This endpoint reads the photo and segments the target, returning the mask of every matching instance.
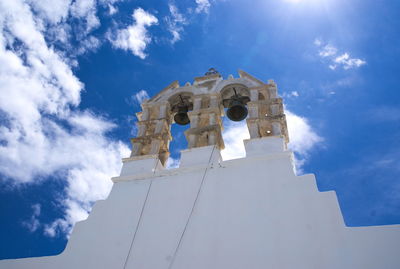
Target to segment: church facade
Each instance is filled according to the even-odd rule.
[[[361,227],[346,227],[334,191],[319,192],[313,174],[296,176],[293,164],[293,154],[285,147],[289,140],[282,100],[278,97],[276,84],[271,80],[265,83],[240,70],[238,79],[231,76],[224,80],[216,70],[212,69],[203,76],[181,86],[176,81],[142,104],[143,111],[138,114],[138,136],[132,139],[132,152],[130,157],[124,159],[120,176],[113,178],[115,184],[108,198],[95,204],[87,220],[77,223],[64,252],[56,256],[0,261],[0,269],[25,268],[35,269],[56,268],[173,269],[229,269],[312,269],[400,269],[400,225]],[[223,161],[219,151],[225,147],[222,135],[222,118],[225,114],[234,121],[246,120],[251,138],[244,141],[246,158]],[[182,151],[179,169],[165,169],[165,163],[169,156],[170,126],[174,123],[191,125],[185,133],[189,148]]]

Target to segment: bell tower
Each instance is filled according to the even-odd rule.
[[[170,125],[176,123],[182,125],[190,124],[190,128],[185,133],[189,149],[214,145],[220,150],[224,148],[224,142],[222,138],[222,117],[227,116],[230,120],[239,121],[246,119],[251,138],[258,138],[274,136],[284,138],[285,146],[288,141],[287,126],[282,104],[282,99],[278,97],[276,84],[271,80],[266,84],[243,71],[239,71],[239,78],[234,78],[232,75],[225,81],[216,69],[210,68],[203,76],[195,78],[193,84],[188,82],[182,87],[176,80],[159,93],[142,104],[142,112],[137,113],[138,121],[138,133],[136,138],[132,138],[132,152],[130,158],[123,160],[127,162],[157,156],[163,166],[169,155],[169,143],[171,139]]]

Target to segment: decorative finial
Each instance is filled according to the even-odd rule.
[[[214,68],[209,68],[209,69],[205,74],[205,76],[214,75],[215,74],[219,74],[219,72]]]

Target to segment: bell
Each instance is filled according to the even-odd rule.
[[[191,122],[190,121],[190,120],[187,113],[188,112],[188,108],[185,104],[184,106],[178,106],[178,112],[175,114],[174,119],[177,124],[181,125],[185,125]]]
[[[241,100],[237,99],[239,98],[232,97],[231,101],[230,101],[228,110],[227,111],[227,115],[230,120],[235,121],[240,121],[246,118],[248,114],[248,110]]]

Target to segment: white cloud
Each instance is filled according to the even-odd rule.
[[[170,3],[169,6],[169,10],[174,21],[174,22],[179,23],[186,23],[186,20],[184,16],[180,13],[178,9],[174,4]]]
[[[245,149],[244,147],[243,140],[251,138],[250,136],[247,125],[245,121],[237,122],[230,121],[226,119],[224,119],[226,126],[224,126],[224,130],[222,135],[225,145],[225,149],[221,151],[221,155],[223,160],[227,160],[245,157],[246,155]]]
[[[319,56],[323,57],[327,57],[335,55],[337,52],[337,48],[329,44],[328,44],[324,46],[319,50]]]
[[[331,44],[325,44],[322,40],[318,39],[316,39],[313,44],[319,47],[318,54],[321,58],[326,58],[329,63],[328,62],[328,66],[331,70],[335,70],[338,68],[336,67],[341,67],[346,70],[353,68],[357,68],[361,66],[366,64],[366,61],[361,59],[355,58],[351,58],[349,53],[346,52],[341,54],[338,57],[338,51],[339,51],[336,47]]]
[[[142,104],[145,100],[149,99],[149,95],[148,95],[147,91],[143,90],[141,90],[135,94],[134,95],[133,97],[135,101],[139,104]]]
[[[117,10],[115,3],[121,0],[25,0],[27,1],[18,0],[13,3],[13,1],[8,1],[7,6],[16,5],[20,5],[21,2],[35,13],[33,18],[38,30],[42,32],[48,44],[58,51],[58,54],[64,54],[71,65],[75,61],[74,57],[81,55],[90,51],[95,51],[101,44],[104,39],[101,32],[93,32],[98,29],[101,23],[100,19],[97,15],[103,9],[99,9],[100,6],[108,9],[110,15],[114,14]],[[6,11],[10,7],[5,7]]]
[[[113,15],[118,12],[118,8],[117,8],[113,5],[112,4],[108,4],[109,11],[109,15]]]
[[[119,174],[121,155],[128,155],[129,149],[119,141],[110,140],[106,134],[115,126],[104,118],[97,116],[93,112],[78,110],[83,85],[73,73],[70,65],[73,61],[47,42],[44,34],[54,29],[52,25],[38,22],[47,18],[34,16],[31,6],[23,1],[0,1],[0,164],[1,179],[13,184],[37,182],[48,177],[58,177],[66,181],[66,198],[59,206],[65,210],[65,216],[48,225],[44,225],[48,235],[56,235],[58,230],[67,233],[73,223],[86,217],[88,211],[95,200],[103,199],[107,196],[112,184],[109,177]],[[35,231],[41,226],[37,218],[41,211],[36,207],[28,229]],[[49,19],[54,22],[61,21],[66,17],[63,12]],[[88,2],[84,13],[89,10],[92,2]],[[87,17],[83,15],[80,19],[86,21]],[[91,43],[96,43],[94,39],[89,39]]]
[[[195,11],[197,13],[202,13],[200,12],[208,13],[209,11],[209,9],[211,5],[209,1],[207,0],[195,0],[195,1],[197,5]]]
[[[33,204],[31,207],[33,211],[31,218],[27,221],[25,221],[21,224],[24,226],[31,232],[35,232],[40,226],[40,223],[38,219],[41,213],[41,205],[39,204]]]
[[[338,64],[343,66],[344,69],[348,69],[356,67],[359,67],[367,63],[363,60],[355,58],[351,58],[349,54],[347,53],[345,53],[335,58],[334,62]]]
[[[97,11],[96,6],[96,1],[94,0],[75,0],[71,6],[70,11],[73,17],[80,19],[82,19],[86,21],[86,27],[85,31],[88,32],[100,26],[100,22],[96,14]]]
[[[295,98],[300,96],[301,95],[297,92],[299,91],[290,91],[292,92],[287,93],[289,92],[283,92],[282,95],[284,98]]]
[[[298,92],[296,91],[292,91],[291,94],[292,96],[297,97],[299,96]]]
[[[32,8],[40,14],[40,17],[53,24],[55,24],[59,23],[67,18],[72,0],[28,0],[30,1],[26,1],[32,6]]]
[[[115,38],[111,37],[109,38],[112,44],[117,48],[125,50],[129,50],[135,55],[143,59],[147,56],[144,52],[147,46],[151,42],[151,38],[146,28],[158,23],[158,21],[156,17],[140,8],[136,8],[131,16],[134,18],[135,23],[129,26],[125,29],[118,30]]]
[[[98,1],[96,0],[56,0],[52,1],[48,0],[29,0],[24,3],[28,3],[30,8],[35,12],[33,18],[38,28],[44,35],[49,43],[57,44],[58,49],[62,50],[67,54],[69,58],[86,52],[98,48],[100,43],[98,39],[93,36],[93,30],[97,29],[100,25],[100,20],[97,16],[98,8],[98,3],[105,6],[115,1],[111,0]],[[70,24],[69,19],[73,19],[74,23]],[[78,46],[72,46],[71,42],[76,43]],[[95,39],[97,40],[96,45],[93,45]]]
[[[288,148],[297,154],[294,157],[295,170],[298,175],[303,173],[302,167],[307,161],[308,156],[310,151],[317,146],[320,145],[323,140],[323,138],[318,135],[308,122],[307,118],[299,116],[293,113],[288,110],[285,110],[289,136]]]
[[[180,159],[175,159],[171,157],[169,157],[166,164],[166,169],[171,169],[178,168],[180,164]]]
[[[289,141],[288,148],[296,152],[305,157],[307,156],[311,149],[312,149],[319,143],[323,141],[323,140],[313,129],[310,125],[307,119],[304,117],[299,116],[287,110],[285,112],[287,121],[290,143]]]
[[[94,51],[98,48],[100,47],[101,43],[99,39],[93,36],[88,36],[88,37],[81,41],[79,48],[77,50],[78,54],[83,54],[88,51]]]
[[[165,20],[167,24],[167,28],[168,30],[172,35],[171,43],[173,44],[181,39],[181,34],[183,31],[183,25],[187,24],[187,21],[185,17],[180,13],[178,9],[174,4],[170,3],[169,6],[169,10],[171,15],[166,17]]]
[[[319,46],[323,45],[322,44],[322,41],[319,39],[315,39],[314,41],[314,45]]]

